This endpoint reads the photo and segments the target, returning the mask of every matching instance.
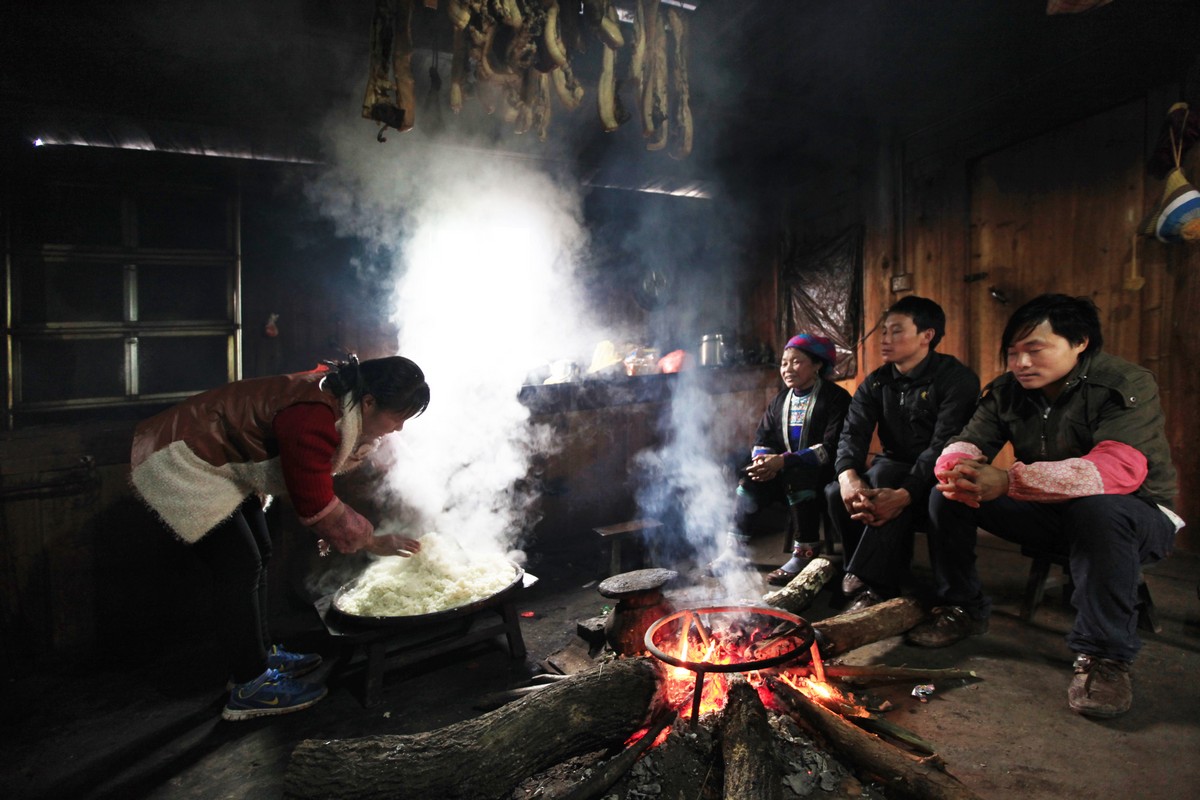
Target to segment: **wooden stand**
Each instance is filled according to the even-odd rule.
[[[379,703],[385,672],[412,665],[434,657],[504,635],[507,641],[510,657],[515,660],[525,658],[526,650],[515,605],[519,592],[496,605],[483,608],[471,614],[424,626],[405,627],[365,626],[342,622],[336,613],[330,613],[331,596],[323,597],[314,604],[330,635],[339,641],[346,656],[341,669],[365,665],[364,684],[362,702],[365,707],[371,707]],[[499,621],[492,620],[493,613],[500,617]]]
[[[643,532],[661,527],[662,523],[657,520],[647,518],[593,529],[598,535],[610,543],[610,576],[619,574],[625,571],[622,565],[622,540],[630,536],[640,536]]]

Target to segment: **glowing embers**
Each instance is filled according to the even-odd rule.
[[[645,645],[654,656],[673,667],[667,671],[666,688],[668,703],[679,710],[681,716],[690,712],[693,726],[700,715],[718,711],[724,707],[728,686],[727,673],[751,673],[788,663],[815,653],[813,628],[804,619],[784,611],[767,607],[722,606],[684,610],[663,617],[650,626],[645,635]],[[712,681],[706,681],[707,673],[714,673]]]

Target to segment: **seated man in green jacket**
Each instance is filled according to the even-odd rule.
[[[1139,565],[1157,561],[1170,553],[1175,533],[1183,523],[1170,508],[1177,490],[1156,383],[1148,370],[1101,351],[1102,339],[1098,312],[1090,299],[1047,293],[1028,302],[1013,313],[1002,336],[1002,352],[1010,370],[989,384],[969,425],[944,448],[934,471],[939,482],[930,498],[930,549],[940,603],[932,619],[909,632],[911,644],[942,647],[986,631],[990,607],[975,566],[976,526],[1008,540],[1068,554],[1077,616],[1066,641],[1076,657],[1067,699],[1073,711],[1092,717],[1113,717],[1130,709],[1132,698],[1130,667],[1141,645],[1136,632]],[[1013,445],[1016,462],[1006,471],[989,464],[1007,441]]]

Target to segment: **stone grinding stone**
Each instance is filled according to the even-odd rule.
[[[618,598],[659,589],[669,582],[678,577],[678,572],[669,569],[659,568],[650,568],[627,572],[612,576],[602,581],[599,585],[598,590],[601,595],[611,598]]]

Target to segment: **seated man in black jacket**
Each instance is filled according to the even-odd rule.
[[[850,610],[865,608],[897,595],[910,567],[914,527],[925,519],[926,500],[934,483],[933,464],[949,438],[960,431],[972,414],[981,387],[977,375],[955,358],[934,351],[945,331],[945,314],[940,305],[926,298],[908,295],[889,307],[882,325],[882,366],[870,373],[856,391],[841,435],[835,466],[837,481],[825,489],[831,517],[842,541],[845,560],[844,592],[854,597]],[[868,453],[876,430],[884,451],[867,467]]]

